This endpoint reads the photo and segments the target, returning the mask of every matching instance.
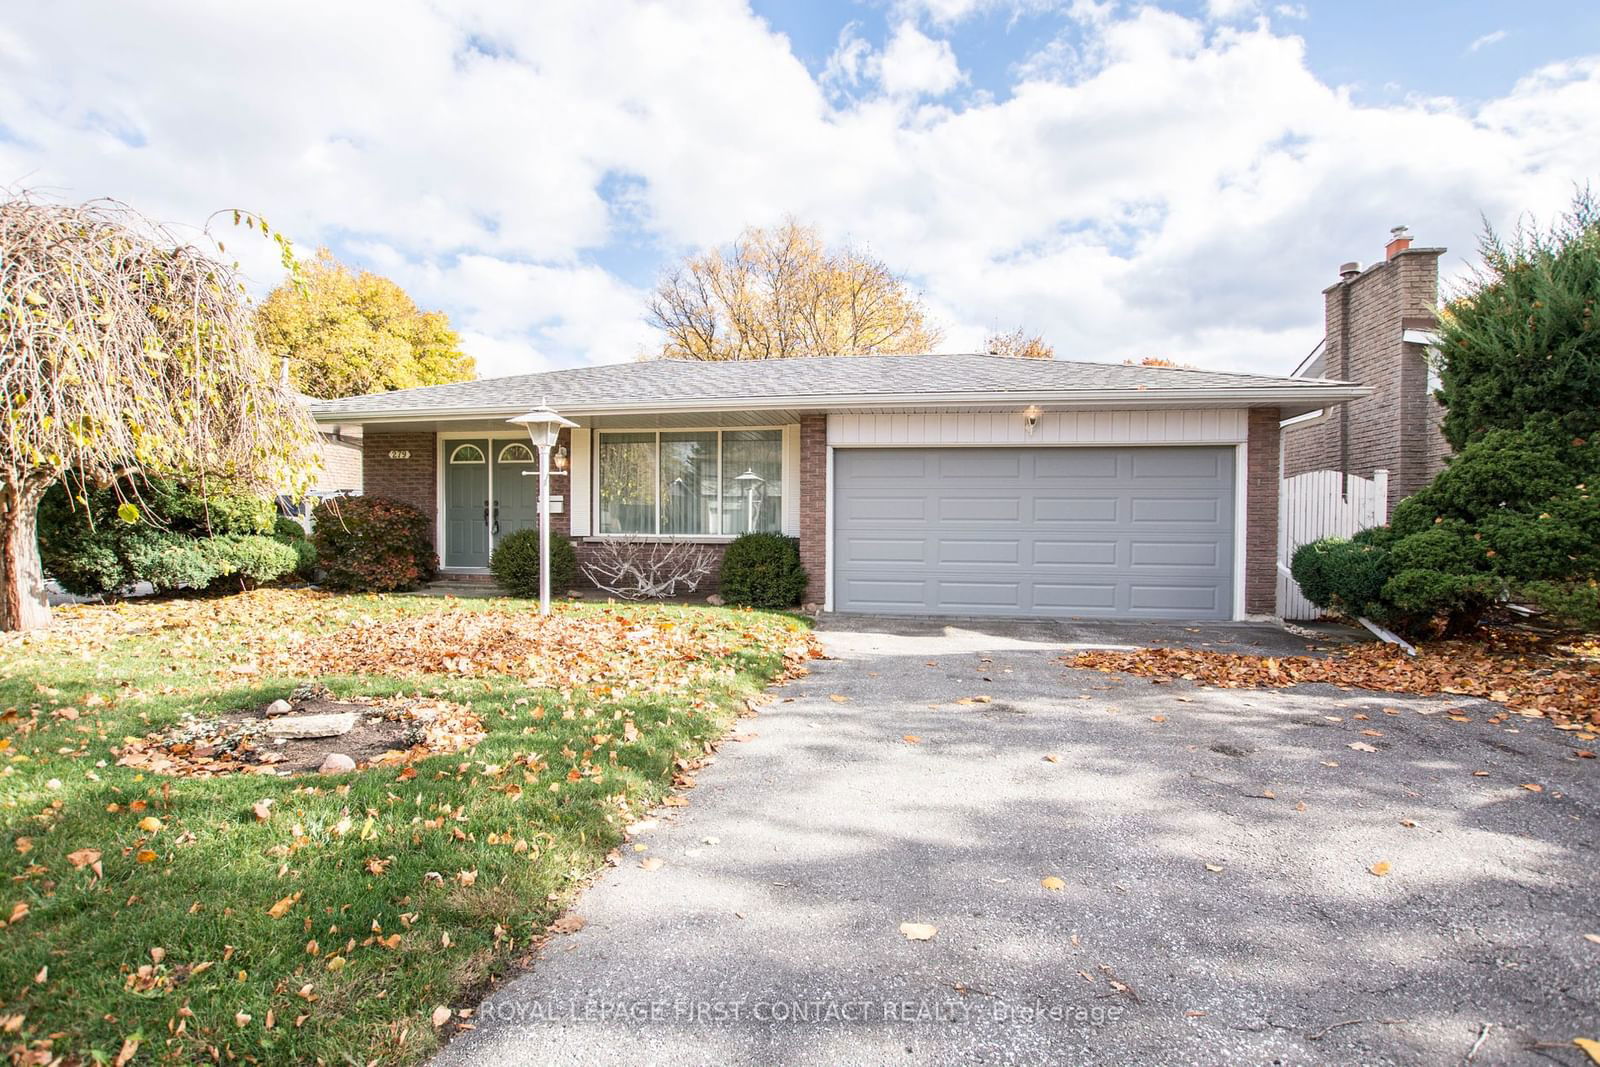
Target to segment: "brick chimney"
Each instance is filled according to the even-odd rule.
[[[1390,507],[1431,480],[1441,467],[1447,449],[1437,430],[1440,409],[1429,391],[1426,345],[1414,338],[1433,326],[1438,302],[1438,262],[1444,248],[1412,247],[1412,237],[1404,226],[1392,229],[1383,260],[1363,269],[1355,262],[1340,265],[1340,279],[1324,291],[1325,330],[1321,373],[1326,377],[1353,381],[1372,387],[1374,395],[1330,409],[1325,416],[1283,428],[1284,477],[1316,470],[1336,470],[1353,476],[1370,477],[1376,468],[1389,469]]]
[[[1391,228],[1391,238],[1385,248],[1386,260],[1392,260],[1397,254],[1410,248],[1412,239],[1406,226],[1401,225]]]

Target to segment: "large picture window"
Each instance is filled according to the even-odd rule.
[[[779,532],[782,512],[782,434],[780,430],[599,432],[597,446],[599,534],[637,534],[681,537],[700,536],[731,536],[749,532]]]

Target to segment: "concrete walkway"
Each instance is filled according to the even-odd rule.
[[[1571,738],[1538,721],[1483,722],[1494,706],[1303,687],[1291,692],[1215,691],[1066,669],[1060,655],[1068,647],[1186,641],[1285,654],[1300,642],[1273,627],[1094,627],[855,620],[827,624],[828,659],[740,730],[751,739],[726,745],[681,809],[671,809],[577,904],[588,925],[551,943],[532,972],[494,992],[438,1064],[1266,1063],[1585,1063],[1571,1037],[1600,1037],[1600,949],[1595,904],[1600,761],[1573,759]],[[937,927],[929,942],[901,936],[904,921]],[[1445,708],[1465,708],[1472,722],[1451,722]]]

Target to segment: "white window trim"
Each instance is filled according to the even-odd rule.
[[[485,465],[488,461],[487,457],[477,445],[470,443],[463,443],[455,446],[451,451],[447,461],[449,465]],[[477,453],[478,459],[456,459],[465,449],[471,449]]]
[[[720,525],[723,452],[722,434],[752,431],[778,432],[779,436],[780,471],[778,480],[783,496],[783,505],[779,515],[780,532],[790,537],[785,520],[789,507],[791,461],[786,446],[788,424],[724,426],[723,425],[655,427],[594,427],[590,450],[590,481],[591,533],[582,538],[587,542],[614,540],[642,540],[648,542],[688,542],[714,544],[729,543],[741,535],[730,533],[719,533],[672,535],[660,533],[660,451],[662,434],[687,433],[716,433],[719,499],[718,521]],[[599,530],[600,490],[600,454],[603,437],[612,434],[654,434],[656,447],[655,508],[657,533],[629,533],[603,532]]]
[[[513,441],[498,447],[496,462],[501,464],[516,463],[536,463],[537,459],[529,445],[519,441]],[[521,458],[508,460],[505,455],[513,449],[520,449],[527,458]]]

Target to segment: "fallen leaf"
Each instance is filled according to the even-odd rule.
[[[844,703],[849,701],[848,697],[842,694],[834,693],[829,695],[830,700],[836,703]]]
[[[1150,721],[1157,723],[1163,723],[1167,721],[1167,717],[1164,715],[1150,715]]]
[[[1065,884],[1064,880],[1056,876],[1047,876],[1041,880],[1041,886],[1045,889],[1051,891],[1061,891],[1065,889]]]
[[[1061,757],[1056,754],[1047,754],[1043,757],[1043,761],[1055,764],[1060,762]]]
[[[903,735],[902,740],[908,744],[919,744],[923,741],[919,736],[911,734]]]
[[[547,928],[552,932],[558,934],[572,934],[582,929],[586,924],[586,919],[580,915],[568,914],[559,918]]]
[[[1593,943],[1600,944],[1600,934],[1594,933],[1587,933],[1582,936],[1587,940]]]
[[[137,862],[143,864],[154,862],[158,858],[157,853],[149,849],[142,849],[137,852],[135,856]]]
[[[1189,1009],[1184,1012],[1185,1017],[1196,1018],[1208,1015],[1208,1012],[1204,1010],[1193,1009]]]
[[[241,1011],[237,1013],[234,1018],[236,1025],[241,1028],[247,1026],[252,1020],[252,1015]]]
[[[83,848],[69,853],[66,858],[74,868],[79,869],[96,864],[101,858],[101,851],[93,848]]]
[[[1378,861],[1368,868],[1370,874],[1379,877],[1383,877],[1388,875],[1391,869],[1391,864],[1387,861]]]
[[[1354,742],[1348,743],[1346,747],[1356,751],[1374,753],[1378,751],[1376,748],[1364,742]]]
[[[137,1033],[124,1038],[118,1053],[113,1062],[114,1067],[124,1067],[135,1057],[143,1039],[142,1034]]]
[[[1573,1038],[1573,1044],[1586,1053],[1593,1063],[1600,1064],[1600,1041],[1586,1038]]]
[[[907,940],[924,941],[933,939],[937,932],[937,927],[930,924],[906,922],[902,922],[899,926],[899,931]]]
[[[302,893],[298,891],[280,899],[267,909],[267,913],[271,918],[280,919],[290,910],[301,897]]]
[[[446,1006],[441,1005],[435,1008],[432,1013],[431,1018],[433,1026],[437,1028],[443,1026],[451,1017],[451,1010]]]
[[[1224,866],[1207,863],[1205,867],[1206,870],[1213,873],[1219,873],[1225,870]]]
[[[642,860],[639,864],[640,868],[647,871],[654,871],[659,869],[664,865],[664,861],[658,857],[649,857]]]
[[[329,958],[326,963],[326,967],[328,971],[337,973],[343,970],[346,965],[346,960],[343,956],[335,955]]]
[[[152,833],[157,832],[162,829],[162,824],[160,820],[153,816],[147,816],[140,820],[137,825],[139,829],[145,832]]]
[[[1525,790],[1536,793],[1543,792],[1544,788],[1541,784],[1535,783],[1524,783],[1521,787]]]
[[[262,799],[254,803],[251,809],[254,816],[258,821],[264,822],[270,819],[271,813],[271,808],[274,803],[273,799]]]

